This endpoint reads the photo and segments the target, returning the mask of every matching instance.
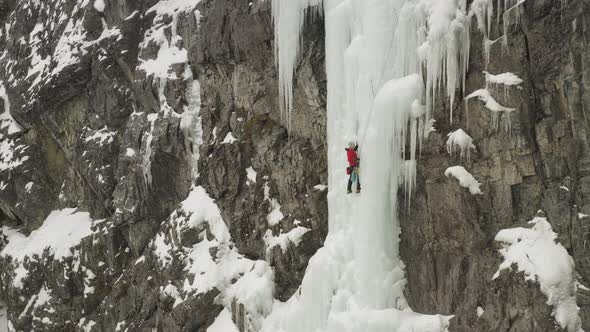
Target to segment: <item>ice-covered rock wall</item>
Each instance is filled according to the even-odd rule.
[[[343,1],[127,0],[0,0],[0,303],[6,304],[0,323],[19,331],[111,331],[138,330],[255,331],[280,327],[292,332],[317,327],[335,330],[391,330],[396,327],[438,331],[448,323],[450,331],[543,331],[564,330],[589,329],[588,193],[587,126],[584,110],[589,108],[588,36],[589,6],[586,0],[551,1],[473,0]],[[345,196],[345,143],[356,138],[361,144],[361,196]],[[551,248],[558,270],[523,262],[521,253],[537,254]]]
[[[407,320],[390,312],[382,317],[372,314],[383,308],[405,308],[403,264],[399,261],[398,250],[410,261],[407,294],[413,310],[447,315],[462,313],[451,321],[451,329],[466,330],[513,329],[520,330],[553,329],[553,323],[566,331],[580,331],[587,315],[586,290],[576,269],[585,270],[585,260],[581,258],[574,264],[573,253],[555,256],[549,247],[534,247],[555,259],[556,272],[549,287],[542,272],[535,277],[546,301],[532,317],[527,307],[516,307],[506,316],[501,308],[512,307],[511,301],[537,295],[529,288],[524,295],[510,292],[502,294],[499,303],[490,303],[491,294],[481,284],[502,288],[509,284],[490,271],[480,274],[470,263],[486,256],[490,265],[494,265],[484,244],[457,260],[452,252],[474,238],[487,239],[487,249],[494,249],[493,239],[499,228],[490,223],[489,212],[470,213],[475,202],[489,201],[492,211],[498,193],[488,187],[497,185],[508,176],[502,165],[488,165],[490,174],[499,174],[500,179],[491,179],[482,174],[486,166],[473,169],[481,161],[468,158],[478,143],[462,129],[478,132],[469,121],[469,103],[473,113],[474,100],[479,113],[472,117],[487,125],[478,157],[490,153],[493,158],[514,160],[509,146],[515,145],[524,158],[527,149],[539,149],[539,143],[522,136],[530,135],[520,124],[528,119],[532,129],[537,118],[520,116],[519,127],[513,128],[515,114],[527,111],[515,97],[525,89],[520,75],[530,68],[503,67],[501,63],[510,61],[520,44],[518,29],[524,30],[527,52],[531,46],[526,39],[527,13],[542,21],[560,18],[568,11],[574,18],[572,28],[577,29],[577,20],[587,16],[587,3],[532,4],[522,1],[349,1],[323,1],[323,10],[314,9],[315,2],[301,1],[288,13],[275,11],[275,24],[294,27],[287,33],[275,35],[278,53],[289,53],[279,59],[297,57],[298,48],[293,35],[299,32],[305,12],[323,12],[326,26],[326,64],[328,79],[329,221],[329,232],[324,247],[312,258],[299,293],[269,316],[267,330],[402,330],[412,324],[424,324],[414,317]],[[351,139],[360,143],[363,192],[358,200],[347,197],[343,189],[346,178],[341,169],[346,163],[342,149]],[[563,26],[547,34],[568,36],[572,44],[568,50],[577,54],[579,42],[585,49],[585,29],[581,36]],[[556,209],[555,204],[540,198],[548,194],[542,191],[527,198],[537,197],[536,210],[518,211],[519,215],[530,219],[545,209]],[[456,281],[469,279],[468,271],[481,279],[473,285],[481,294],[466,301],[455,294],[467,295],[469,289]],[[506,210],[495,210],[505,219],[496,220],[505,226],[519,222]],[[461,230],[477,227],[479,235],[453,234],[453,225],[458,223]],[[421,147],[425,161],[416,168],[417,144]],[[422,330],[442,330],[446,327],[430,321]],[[400,246],[399,236],[398,200],[403,203]],[[294,68],[284,60],[279,72],[290,73]],[[441,135],[449,136],[445,147],[450,155],[439,156],[444,147]],[[448,196],[449,186],[462,195],[460,199]],[[431,288],[436,298],[425,298],[424,288]],[[573,237],[588,238],[588,228],[581,226],[582,233]],[[417,202],[413,203],[416,175],[418,180]],[[513,166],[513,175],[522,179],[518,165]],[[483,77],[482,87],[472,83],[475,77]],[[533,171],[528,178],[547,176]],[[471,302],[472,311],[467,314],[465,302]],[[543,163],[542,159],[531,159],[531,165]],[[450,233],[433,233],[432,229],[443,229]],[[447,188],[435,190],[432,198],[428,193],[434,187]],[[571,177],[563,175],[559,181],[571,181]],[[415,81],[406,74],[420,74]],[[398,275],[388,279],[386,271]],[[440,159],[432,166],[433,155]],[[456,147],[462,153],[453,156]],[[563,236],[571,236],[572,227]],[[388,292],[396,284],[399,290]],[[532,58],[520,61],[531,64]],[[564,216],[552,215],[557,221]]]

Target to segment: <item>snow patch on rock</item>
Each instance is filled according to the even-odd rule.
[[[484,309],[480,306],[479,305],[476,309],[476,313],[478,318],[482,316],[484,312]]]
[[[96,131],[85,139],[86,142],[92,142],[90,141],[96,142],[100,145],[110,144],[114,141],[114,137],[115,137],[117,133],[113,131],[109,131],[107,126],[104,127]]]
[[[448,152],[451,156],[457,150],[459,150],[461,159],[465,158],[470,161],[470,151],[475,149],[475,145],[473,144],[473,140],[466,132],[461,129],[457,129],[447,135],[448,139],[446,143]]]
[[[488,89],[479,89],[470,94],[463,99],[468,100],[476,97],[485,104],[485,107],[489,110],[493,112],[512,112],[516,109],[503,106],[498,103],[491,95]]]
[[[277,236],[273,236],[272,230],[268,229],[264,236],[264,241],[266,245],[267,249],[267,255],[270,251],[270,250],[276,246],[280,246],[281,250],[285,252],[290,244],[298,246],[302,239],[303,235],[311,230],[303,226],[299,226],[286,233],[281,233]]]
[[[28,147],[25,145],[19,144],[15,141],[1,134],[0,135],[0,172],[5,171],[9,171],[13,169],[23,165],[28,159],[29,161],[29,156],[24,155],[24,153]]]
[[[324,191],[329,187],[326,185],[322,184],[318,184],[318,185],[313,186],[314,190],[320,191]]]
[[[484,70],[485,79],[488,84],[494,85],[498,85],[515,86],[519,85],[524,81],[516,75],[510,72],[507,72],[495,75],[488,72]]]
[[[42,256],[44,250],[48,249],[50,254],[56,259],[73,256],[72,248],[80,243],[83,238],[92,235],[91,227],[93,222],[88,212],[80,212],[73,208],[67,208],[62,210],[52,211],[40,227],[27,236],[14,229],[4,226],[0,230],[8,239],[8,243],[0,253],[1,256],[10,256],[15,259],[22,261],[25,257]]]
[[[256,182],[257,173],[252,166],[251,166],[246,169],[247,179],[247,183],[248,185],[253,184],[257,183]]]
[[[21,131],[22,127],[14,120],[10,113],[10,103],[6,89],[5,85],[4,85],[3,81],[0,81],[0,98],[4,104],[4,109],[0,116],[0,129],[8,128],[8,134],[10,135]]]
[[[152,249],[157,256],[164,270],[173,259],[171,255],[173,251],[184,263],[184,270],[193,277],[185,279],[176,289],[178,294],[168,286],[168,293],[175,298],[175,305],[182,303],[190,296],[206,293],[211,290],[216,289],[220,290],[219,300],[226,308],[230,308],[234,302],[242,303],[247,310],[249,323],[256,329],[260,327],[262,319],[269,313],[272,306],[274,289],[274,272],[267,262],[248,259],[239,253],[231,240],[229,231],[214,200],[209,196],[203,187],[197,186],[192,188],[187,198],[181,203],[180,208],[173,212],[167,222],[174,226],[175,232],[159,233],[152,243]],[[198,242],[190,247],[184,247],[180,251],[177,245],[182,239],[183,233],[189,228],[200,230],[198,237]],[[177,238],[170,241],[166,240],[166,235]]]
[[[136,155],[136,154],[135,150],[130,148],[126,148],[125,156],[126,155],[128,157],[132,157]]]
[[[470,193],[474,195],[478,194],[482,194],[480,187],[481,184],[472,176],[472,174],[465,170],[465,168],[461,166],[448,167],[444,174],[448,177],[451,176],[457,179],[462,187],[469,189]]]
[[[222,144],[231,144],[238,140],[235,138],[231,132],[228,132],[224,139],[221,143]]]
[[[468,112],[468,101],[473,98],[476,98],[482,102],[483,102],[485,107],[491,112],[492,122],[492,126],[494,129],[498,129],[500,125],[500,116],[502,120],[502,128],[507,132],[511,132],[511,113],[516,110],[514,108],[506,107],[497,102],[490,92],[488,88],[484,88],[475,91],[464,98],[465,103],[466,107],[466,112]]]
[[[105,5],[104,0],[95,0],[94,3],[94,7],[97,11],[102,12],[104,12],[105,8]]]
[[[207,328],[206,332],[240,332],[236,326],[233,321],[231,316],[231,312],[225,307],[220,313],[215,320],[212,325]]]
[[[526,228],[520,227],[502,230],[495,236],[495,241],[502,243],[503,247],[500,252],[504,259],[492,279],[498,278],[503,270],[510,269],[512,265],[516,265],[519,271],[524,272],[526,280],[538,282],[542,293],[548,297],[548,304],[554,307],[553,316],[562,329],[572,332],[582,332],[581,321],[578,313],[579,309],[576,303],[576,290],[577,284],[575,267],[573,259],[562,245],[556,241],[557,235],[552,229],[551,225],[546,218],[536,217],[529,222],[533,228]]]
[[[283,213],[281,211],[281,206],[276,198],[270,198],[270,188],[267,181],[264,186],[264,196],[265,200],[269,202],[270,206],[269,211],[266,218],[269,226],[273,226],[279,223],[284,217]]]

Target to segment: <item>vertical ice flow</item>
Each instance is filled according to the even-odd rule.
[[[405,187],[407,193],[415,183],[416,148],[431,129],[430,115],[439,89],[452,103],[457,89],[462,87],[469,54],[469,17],[465,0],[324,0],[326,44],[326,67],[328,83],[327,124],[329,176],[329,233],[323,247],[311,258],[301,287],[287,303],[277,301],[263,325],[263,331],[408,331],[439,332],[447,329],[449,317],[438,315],[422,315],[411,311],[403,295],[405,285],[404,266],[399,257],[398,190]],[[291,99],[293,74],[305,8],[312,0],[273,0],[273,7],[281,91],[288,106]],[[362,195],[346,195],[345,146],[350,140],[357,140],[360,145]]]
[[[279,72],[279,90],[281,113],[289,128],[291,120],[291,113],[293,106],[293,81],[297,58],[299,54],[301,37],[301,33],[305,20],[306,9],[312,5],[316,11],[311,11],[310,15],[314,15],[318,14],[317,10],[321,9],[321,0],[272,0],[272,6],[273,16],[275,20],[274,25],[274,29],[275,35],[284,37],[275,40],[275,59]]]
[[[405,189],[408,207],[411,189],[415,185],[416,149],[433,129],[432,111],[441,97],[448,101],[451,121],[455,96],[460,88],[465,95],[465,77],[469,61],[471,20],[476,17],[478,29],[482,32],[487,63],[491,46],[501,39],[505,47],[509,24],[517,23],[524,0],[497,0],[497,25],[502,13],[504,35],[494,40],[490,39],[494,0],[473,0],[468,8],[466,0],[272,0],[282,108],[287,109],[288,121],[292,107],[293,75],[296,65],[306,8],[312,4],[325,15],[326,70],[328,83],[327,126],[329,180],[329,233],[322,248],[311,258],[300,289],[287,303],[276,301],[263,326],[263,331],[297,332],[302,331],[409,331],[436,332],[446,330],[450,316],[424,315],[412,312],[402,295],[405,284],[403,263],[399,258],[398,190]],[[357,140],[360,145],[362,195],[346,195],[345,154],[343,149],[350,140]],[[485,94],[475,92],[481,100]]]

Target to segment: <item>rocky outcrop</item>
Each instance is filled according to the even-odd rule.
[[[279,108],[269,2],[187,1],[56,1],[50,3],[31,1],[0,3],[1,34],[0,85],[6,89],[7,102],[2,99],[2,125],[0,159],[2,248],[17,229],[24,235],[37,234],[49,212],[69,208],[90,212],[93,221],[92,235],[84,238],[63,258],[50,250],[21,259],[1,256],[0,298],[7,303],[9,320],[16,330],[72,331],[77,330],[107,331],[147,329],[204,331],[228,303],[235,302],[251,311],[247,303],[240,303],[239,278],[256,272],[263,281],[269,274],[265,259],[273,266],[276,287],[264,286],[279,299],[286,299],[296,291],[310,256],[320,247],[327,232],[326,192],[313,187],[327,182],[325,128],[325,76],[323,68],[323,29],[320,22],[309,27],[308,47],[300,62],[294,114],[290,132]],[[270,239],[299,227],[306,228],[299,242],[277,247]],[[205,287],[207,273],[223,273],[222,282]],[[257,318],[249,314],[241,324],[253,328]],[[225,273],[221,265],[230,257],[234,270]],[[9,132],[11,124],[21,127],[19,132]]]
[[[269,258],[271,263],[276,267],[277,297],[284,300],[291,296],[301,281],[307,260],[321,245],[327,233],[327,204],[325,191],[313,187],[327,183],[327,159],[325,133],[326,120],[325,107],[325,73],[323,65],[323,26],[318,23],[308,27],[307,40],[300,65],[294,97],[295,109],[289,133],[285,119],[278,106],[278,87],[274,63],[273,36],[269,2],[238,5],[229,0],[206,2],[201,27],[200,53],[195,54],[195,62],[199,63],[202,102],[203,132],[202,158],[199,167],[203,185],[219,204],[224,218],[229,224],[230,232],[241,253],[250,258],[264,259],[267,254],[264,238],[268,231],[267,214],[273,209],[272,199],[279,199],[284,218],[270,229],[273,234],[287,233],[298,225],[312,229],[305,237],[305,243],[283,255],[277,246]],[[248,180],[248,167],[256,173],[256,181]],[[237,140],[229,145],[223,143],[230,133]]]

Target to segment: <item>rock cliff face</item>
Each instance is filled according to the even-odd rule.
[[[229,310],[240,331],[257,331],[274,298],[285,301],[298,290],[310,257],[320,248],[327,233],[327,198],[326,90],[323,19],[310,20],[305,26],[304,41],[294,83],[294,114],[288,127],[279,105],[270,1],[204,0],[200,1],[0,0],[0,235],[0,303],[6,303],[10,327],[19,331],[113,331],[157,329],[163,331],[206,331],[222,310]],[[435,108],[436,130],[424,143],[418,166],[418,181],[410,208],[402,208],[402,258],[406,265],[406,298],[417,312],[453,314],[451,331],[559,331],[550,307],[537,282],[527,281],[517,268],[493,278],[503,260],[494,239],[499,230],[524,225],[542,210],[574,260],[580,284],[590,286],[590,172],[589,124],[584,111],[590,107],[590,30],[590,2],[583,0],[563,1],[526,1],[519,25],[510,24],[507,50],[492,44],[488,65],[481,32],[474,28],[467,84],[456,99],[486,86],[484,70],[493,73],[513,72],[524,80],[517,88],[493,90],[501,104],[516,110],[495,117],[475,98],[454,105],[452,124],[448,103],[441,103]],[[92,220],[78,238],[68,232],[72,247],[50,240],[63,238],[62,227],[48,228],[51,213],[80,217],[86,211]],[[447,153],[446,134],[463,127],[477,146],[469,161]],[[453,179],[444,176],[446,167],[463,164],[481,184],[482,195],[473,196]],[[590,330],[590,291],[580,286],[574,292],[584,328]],[[503,34],[501,22],[492,24],[493,39]],[[32,239],[49,247],[34,246]]]
[[[493,239],[501,229],[523,226],[542,210],[558,235],[557,239],[574,259],[580,282],[584,285],[590,283],[588,240],[590,233],[588,197],[588,125],[586,111],[590,98],[588,87],[590,82],[588,30],[584,25],[590,17],[590,4],[586,1],[571,1],[567,4],[556,1],[536,1],[524,4],[520,24],[509,25],[507,47],[503,48],[500,41],[491,46],[488,66],[480,32],[472,31],[472,46],[465,90],[465,96],[486,86],[484,71],[495,74],[512,72],[524,81],[517,88],[500,86],[493,92],[499,103],[516,110],[501,115],[496,127],[494,115],[481,101],[469,100],[454,106],[452,125],[449,118],[449,104],[441,104],[435,109],[436,130],[423,147],[418,167],[418,181],[415,197],[409,210],[403,208],[401,256],[407,266],[407,298],[414,310],[421,312],[454,314],[451,331],[547,331],[560,330],[551,316],[553,310],[535,282],[526,282],[523,273],[503,271],[498,279],[492,280],[502,259],[497,250],[500,245]],[[471,152],[470,161],[448,155],[445,144],[447,133],[462,127],[473,139],[476,150]],[[481,184],[482,195],[472,195],[455,180],[444,176],[445,168],[463,164]],[[577,300],[584,329],[590,329],[590,294],[585,287],[577,287]],[[503,35],[502,22],[492,24],[491,40]],[[478,319],[477,306],[485,310]],[[511,129],[502,126],[511,123]]]
[[[16,241],[13,229],[32,238],[64,236],[41,227],[50,212],[73,208],[89,212],[93,220],[91,232],[67,255],[58,256],[53,249],[35,251],[25,244],[28,256],[4,255],[1,259],[0,298],[6,302],[11,326],[17,330],[93,330],[100,331],[157,329],[162,330],[206,330],[226,302],[249,309],[238,294],[230,298],[222,291],[266,261],[273,267],[276,286],[266,285],[269,293],[284,301],[296,291],[310,256],[320,247],[327,232],[326,190],[314,186],[327,183],[325,128],[325,76],[323,68],[323,29],[320,23],[309,27],[305,56],[301,61],[295,100],[298,109],[289,134],[278,106],[270,3],[241,1],[51,1],[0,1],[1,34],[0,85],[2,99],[1,204],[4,245]],[[256,318],[239,316],[241,326],[257,326]],[[223,260],[231,256],[232,272],[222,266]]]

